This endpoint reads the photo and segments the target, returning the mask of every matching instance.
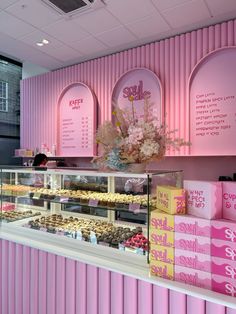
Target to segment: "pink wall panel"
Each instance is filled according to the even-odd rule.
[[[119,274],[111,272],[111,313],[118,314],[123,314],[123,306],[124,302],[123,287],[124,283],[123,282],[123,276]]]
[[[65,297],[66,293],[65,286],[66,288],[65,279],[65,267],[66,259],[63,257],[59,256],[57,257],[56,270],[56,286],[57,284],[56,291],[56,313],[61,314],[65,313]]]
[[[187,305],[186,301],[187,297],[185,294],[170,290],[169,293],[169,314],[174,314],[176,313],[176,309],[178,309],[178,312],[182,314],[187,314]]]
[[[80,81],[90,86],[97,96],[99,106],[98,110],[99,116],[99,123],[111,118],[111,96],[112,88],[120,76],[130,69],[137,67],[146,67],[153,71],[159,76],[164,88],[164,97],[166,120],[170,129],[178,129],[177,135],[188,139],[189,135],[189,112],[186,88],[189,76],[194,67],[203,56],[217,48],[236,44],[236,37],[235,33],[236,21],[229,21],[185,34],[180,35],[154,43],[149,44],[93,60],[28,79],[23,80],[21,86],[21,104],[22,108],[21,121],[21,147],[26,148],[40,148],[42,143],[46,143],[50,148],[56,141],[56,131],[57,101],[60,93],[64,87],[73,82]],[[171,155],[188,155],[188,147],[183,147],[180,152],[170,152]]]
[[[169,314],[169,290],[166,288],[161,287],[157,286],[153,286],[153,313],[158,314]]]
[[[76,263],[76,301],[76,314],[81,314],[86,313],[86,264],[82,263]]]
[[[1,267],[0,272],[0,291],[1,301],[0,314],[7,314],[126,314],[170,314],[174,313],[189,314],[236,314],[236,309],[232,309],[216,304],[209,302],[145,282],[140,280],[76,261],[4,240],[0,240],[0,263]]]

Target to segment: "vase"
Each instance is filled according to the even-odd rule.
[[[132,163],[128,165],[127,171],[131,173],[145,173],[146,169],[146,163]]]

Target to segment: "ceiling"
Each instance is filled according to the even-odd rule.
[[[89,10],[72,14],[62,14],[48,6],[41,0],[0,0],[0,54],[10,57],[22,62],[26,61],[48,69],[53,70],[133,47],[172,36],[178,34],[231,19],[236,18],[236,0],[103,0],[95,0],[93,7]],[[40,47],[35,44],[41,41],[46,38],[50,43]]]

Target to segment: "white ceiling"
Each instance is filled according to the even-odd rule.
[[[16,59],[22,62],[29,62],[51,70],[56,69],[115,52],[165,38],[201,27],[236,18],[236,0],[103,0],[104,4],[98,9],[93,9],[75,14],[71,16],[63,15],[49,7],[41,0],[0,0],[0,54]],[[49,40],[50,44],[39,47],[35,44],[45,38]],[[96,0],[98,4],[102,0]]]

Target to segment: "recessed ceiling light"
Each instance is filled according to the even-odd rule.
[[[37,42],[37,45],[41,47],[42,45],[43,47],[43,43],[41,42]]]
[[[43,39],[42,42],[44,44],[48,44],[50,42],[46,39]]]

